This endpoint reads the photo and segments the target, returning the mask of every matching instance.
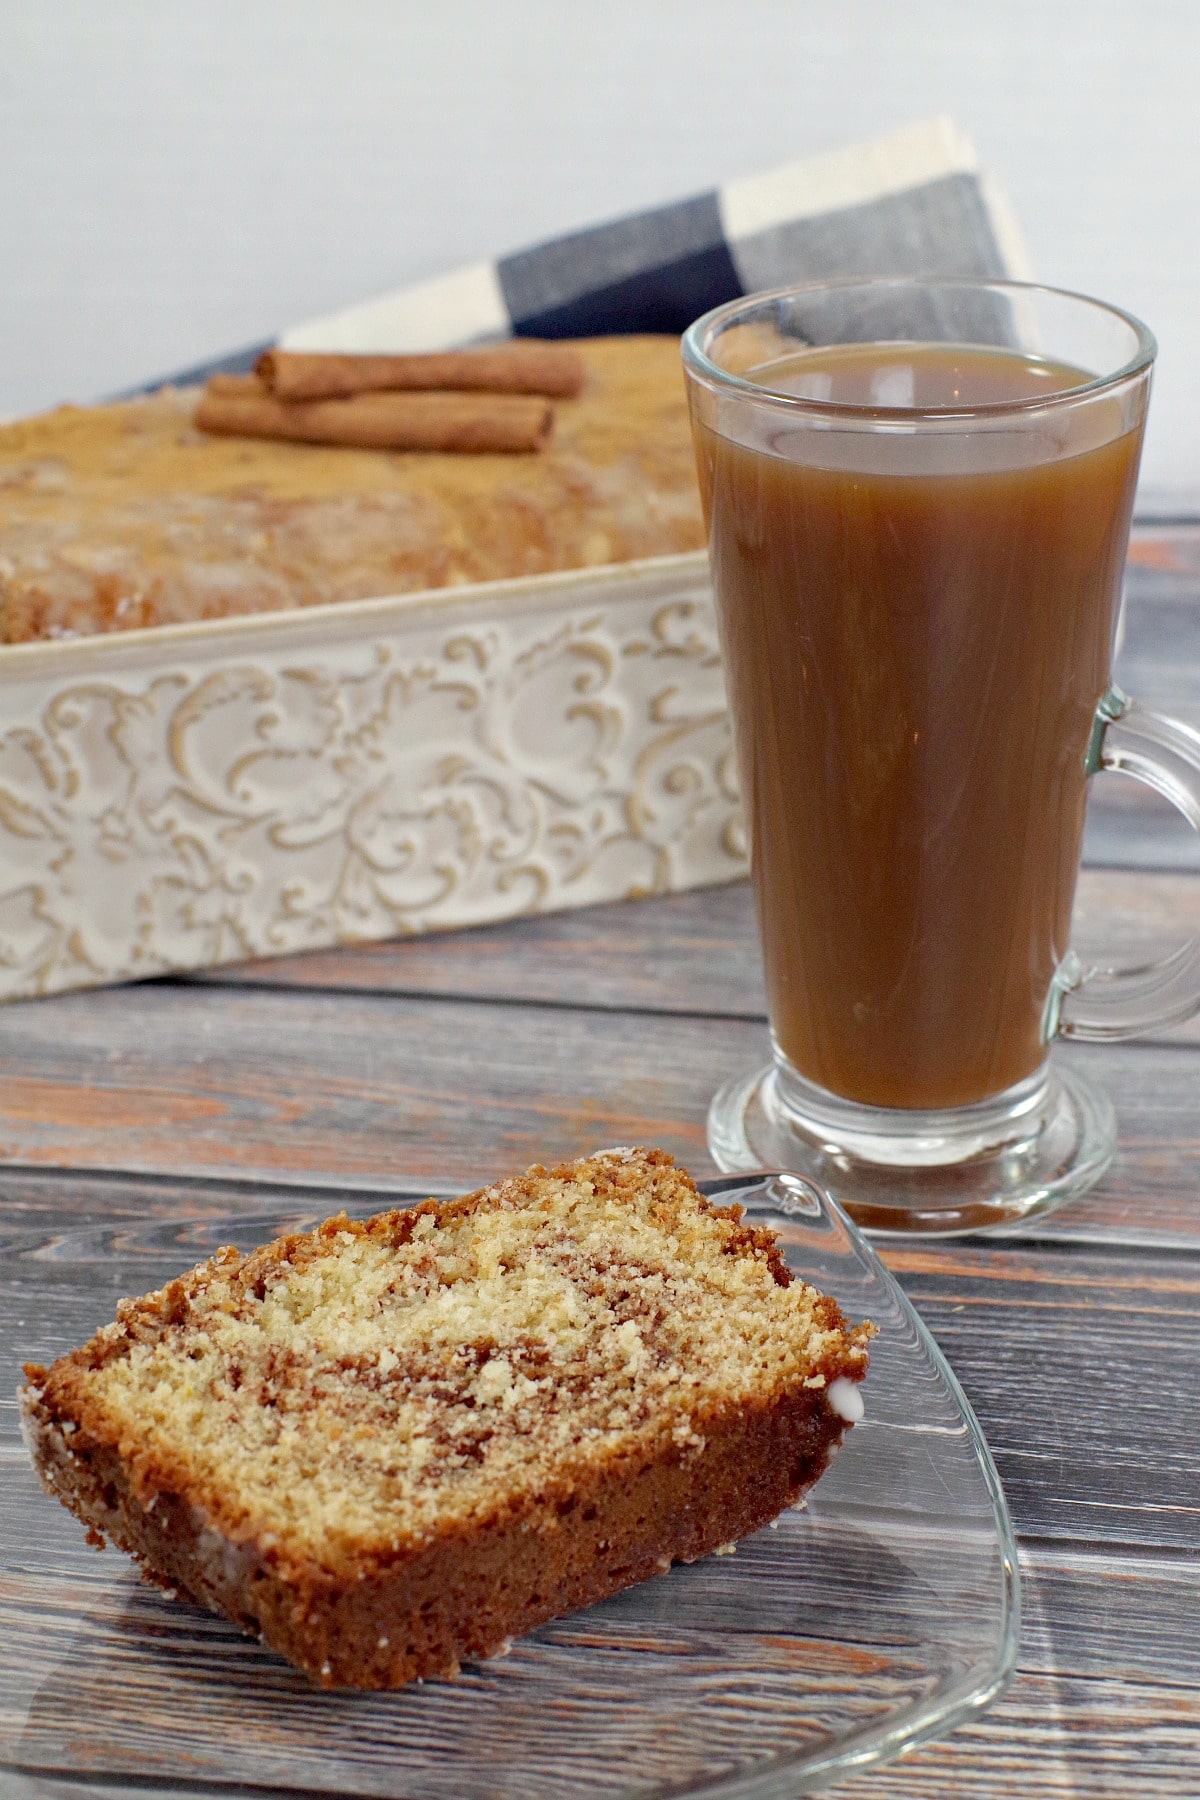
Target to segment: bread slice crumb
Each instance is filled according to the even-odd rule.
[[[230,1616],[325,1686],[377,1688],[456,1671],[462,1661],[499,1653],[513,1636],[670,1566],[734,1544],[798,1500],[826,1466],[848,1428],[873,1326],[848,1326],[834,1301],[790,1276],[772,1233],[708,1202],[665,1152],[624,1149],[500,1182],[467,1197],[351,1221],[344,1213],[243,1256],[228,1247],[154,1294],[120,1304],[116,1321],[48,1369],[28,1365],[20,1403],[26,1438],[43,1481],[90,1529],[138,1558],[150,1579]]]

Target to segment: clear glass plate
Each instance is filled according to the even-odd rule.
[[[0,1750],[4,1793],[57,1794],[62,1778],[87,1779],[102,1791],[240,1789],[450,1800],[570,1800],[580,1796],[737,1796],[765,1800],[813,1791],[848,1769],[869,1767],[961,1722],[994,1697],[1013,1666],[1019,1634],[1018,1572],[1010,1520],[988,1447],[952,1373],[898,1287],[853,1224],[797,1176],[742,1175],[704,1184],[779,1230],[790,1266],[880,1327],[864,1392],[866,1414],[803,1510],[793,1510],[735,1550],[671,1572],[514,1643],[510,1656],[465,1669],[460,1678],[381,1695],[317,1693],[277,1657],[223,1621],[143,1586],[123,1554],[87,1548],[80,1526],[39,1488],[18,1438],[14,1397],[22,1360],[50,1361],[112,1316],[118,1297],[152,1289],[226,1241],[246,1247],[308,1222],[285,1210],[146,1226],[93,1226],[42,1240],[9,1233],[0,1271]]]

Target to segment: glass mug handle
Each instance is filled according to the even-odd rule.
[[[1056,1037],[1103,1040],[1136,1036],[1154,1027],[1180,1022],[1200,1010],[1200,936],[1194,936],[1175,951],[1152,963],[1129,967],[1086,964],[1073,949],[1066,952],[1053,977],[1043,1017],[1043,1037],[1047,1041]],[[1085,761],[1087,776],[1108,769],[1129,775],[1166,797],[1200,833],[1200,732],[1139,705],[1113,685],[1098,705]]]

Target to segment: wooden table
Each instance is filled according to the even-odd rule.
[[[0,1017],[0,1205],[41,1221],[170,1213],[180,1202],[220,1217],[282,1183],[320,1205],[335,1194],[368,1211],[381,1191],[428,1183],[442,1189],[615,1141],[661,1144],[706,1174],[705,1109],[714,1087],[767,1050],[762,986],[748,888],[737,886],[458,934],[243,967],[189,982],[161,982],[10,1007]],[[1200,1784],[1200,1023],[1131,1044],[1065,1049],[1106,1083],[1120,1114],[1120,1151],[1113,1171],[1092,1194],[1012,1240],[906,1244],[886,1255],[956,1369],[992,1444],[1021,1541],[1026,1616],[1018,1674],[1006,1695],[972,1727],[839,1791],[893,1797],[1198,1796]],[[1107,777],[1093,804],[1077,917],[1080,933],[1126,946],[1181,937],[1200,927],[1200,842],[1167,812]],[[1140,697],[1200,725],[1200,526],[1143,529],[1134,546],[1121,681]]]

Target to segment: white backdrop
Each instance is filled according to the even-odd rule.
[[[484,0],[52,0],[0,0],[0,415],[98,395],[269,335],[281,326],[403,282],[945,110],[957,117],[1014,206],[1039,277],[1115,299],[1147,318],[1163,345],[1143,485],[1144,502],[1163,508],[1200,495],[1200,5],[1178,0],[904,0]]]

